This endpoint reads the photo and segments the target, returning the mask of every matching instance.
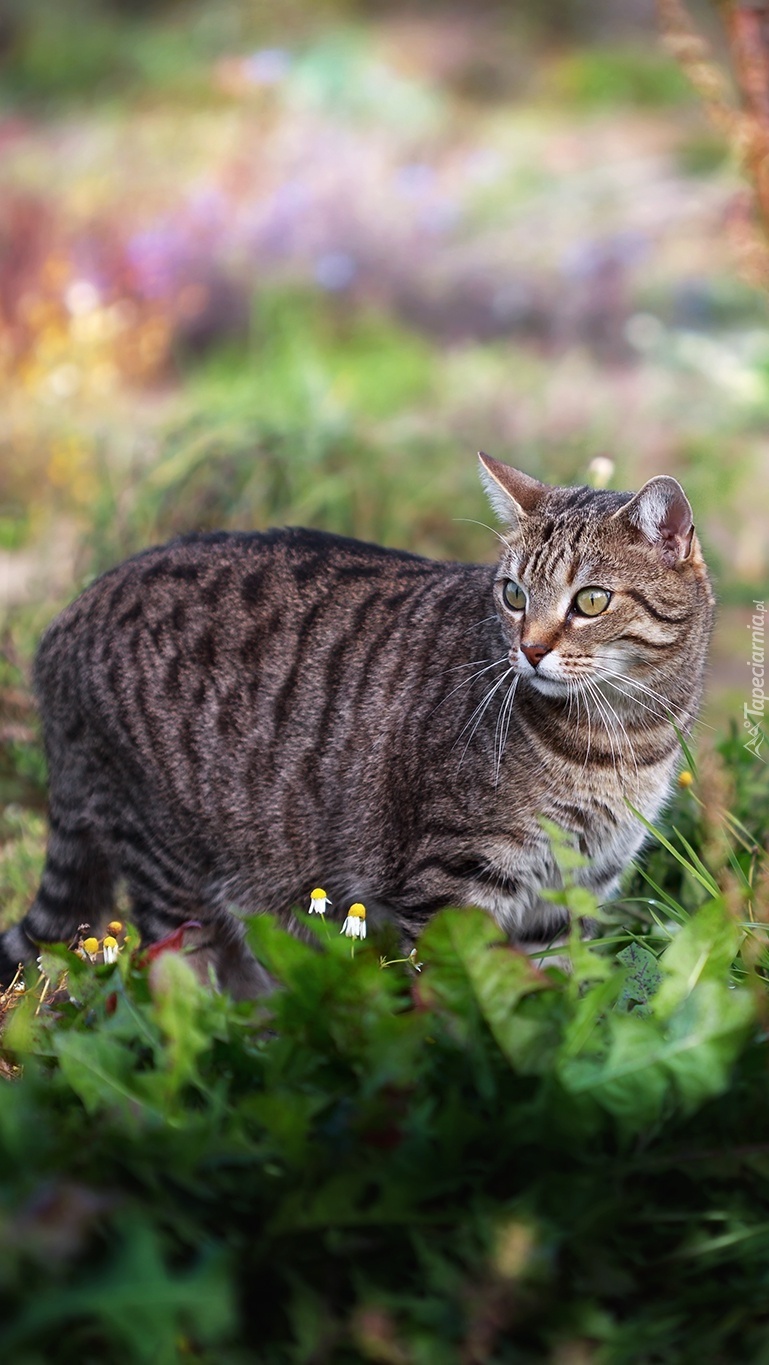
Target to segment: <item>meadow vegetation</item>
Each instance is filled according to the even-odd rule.
[[[681,757],[686,776],[617,902],[597,908],[568,882],[576,854],[560,843],[569,908],[598,917],[599,937],[534,965],[510,950],[485,914],[445,909],[423,934],[418,972],[387,939],[354,944],[298,906],[307,942],[258,917],[249,939],[280,987],[267,1001],[241,1005],[201,988],[178,951],[146,954],[126,921],[116,963],[51,948],[22,990],[5,993],[0,1106],[0,1354],[20,1365],[67,1362],[305,1365],[370,1361],[393,1365],[663,1365],[768,1360],[769,1146],[767,1117],[769,741],[745,748],[752,613],[769,595],[766,303],[751,271],[757,248],[738,174],[677,70],[648,35],[586,36],[579,5],[532,6],[512,21],[494,6],[462,21],[438,5],[411,13],[383,4],[285,5],[280,20],[246,4],[142,6],[81,0],[79,25],[56,4],[12,4],[0,27],[0,585],[0,924],[21,915],[35,890],[45,841],[45,772],[28,675],[38,633],[75,590],[128,553],[184,530],[305,523],[438,556],[492,559],[495,540],[474,467],[478,446],[551,482],[582,480],[594,455],[610,455],[618,488],[670,471],[687,487],[721,603],[706,716]]]

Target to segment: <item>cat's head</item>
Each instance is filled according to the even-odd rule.
[[[495,604],[509,649],[510,661],[520,676],[545,695],[567,695],[575,682],[590,693],[592,683],[615,687],[627,697],[638,695],[620,681],[631,676],[648,684],[654,676],[684,677],[687,664],[699,685],[709,636],[713,599],[688,500],[677,480],[665,475],[651,478],[637,494],[599,491],[585,487],[551,487],[481,453],[481,475],[494,508],[507,525],[495,585]]]

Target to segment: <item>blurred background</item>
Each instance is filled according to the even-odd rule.
[[[769,593],[769,334],[747,186],[660,37],[651,0],[530,0],[526,3],[400,4],[370,0],[67,0],[6,0],[0,14],[0,721],[0,787],[16,800],[42,802],[40,759],[25,681],[35,640],[48,619],[89,577],[143,546],[187,529],[304,523],[440,556],[493,559],[495,537],[466,518],[492,522],[477,481],[475,451],[480,447],[550,482],[585,481],[591,459],[609,456],[614,487],[636,488],[653,473],[672,472],[686,485],[716,578],[720,610],[708,709],[715,724],[742,718],[751,602]],[[699,17],[718,43],[718,21],[706,6]]]

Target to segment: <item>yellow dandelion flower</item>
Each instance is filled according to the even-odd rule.
[[[682,788],[688,788],[693,784],[694,778],[690,770],[685,769],[680,772],[678,779],[678,785]]]

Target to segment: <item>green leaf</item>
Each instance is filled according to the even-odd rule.
[[[89,1113],[94,1114],[112,1105],[133,1111],[145,1102],[137,1083],[135,1054],[116,1039],[101,1032],[58,1032],[52,1040],[62,1073],[71,1088],[80,1099]]]
[[[317,948],[302,941],[279,925],[272,915],[263,914],[251,917],[247,922],[246,929],[247,942],[257,958],[277,980],[286,985],[300,986],[306,968],[313,960],[317,960]]]
[[[653,1123],[659,1117],[670,1081],[653,1050],[659,1039],[648,1021],[633,1015],[614,1015],[607,1025],[610,1037],[607,1055],[598,1059],[567,1059],[559,1068],[559,1078],[568,1093],[579,1096],[589,1095],[617,1119],[622,1127],[631,1132],[639,1131]]]
[[[571,873],[576,869],[581,868],[587,865],[588,859],[575,847],[575,836],[542,815],[539,819],[539,824],[548,837],[553,855],[557,865],[563,876],[564,882],[568,882],[571,878]]]
[[[615,971],[585,993],[578,1001],[574,1015],[565,1029],[562,1056],[567,1057],[575,1056],[585,1048],[593,1035],[600,1019],[616,998],[623,985],[623,973]]]
[[[478,1009],[504,1055],[515,1066],[519,1058],[516,1031],[516,1006],[524,996],[553,987],[551,981],[537,970],[525,955],[510,948],[504,933],[491,917],[482,910],[444,910],[427,928],[420,943],[420,955],[430,966],[425,978],[423,995],[461,1017],[465,1016],[469,1007]]]
[[[617,961],[628,971],[617,1000],[617,1009],[636,1013],[647,1012],[649,1002],[658,989],[662,979],[662,975],[656,956],[638,942],[632,942],[617,954]]]
[[[725,979],[702,980],[668,1024],[664,1062],[675,1082],[678,1093],[686,1109],[695,1109],[707,1098],[722,1093],[728,1085],[731,1068],[755,1021],[755,1003],[751,993],[742,989],[732,989]]]
[[[699,857],[695,850],[679,829],[673,825],[674,831],[686,852],[691,860],[692,865],[698,869],[704,879],[715,889],[715,893],[718,894],[718,886],[708,869]]]
[[[662,981],[652,1003],[653,1013],[660,1018],[667,1018],[677,1009],[700,980],[712,979],[725,980],[739,949],[743,934],[720,899],[704,905],[679,931],[658,960]]]
[[[46,1055],[51,1053],[51,1046],[47,1022],[38,1016],[39,994],[28,989],[19,1001],[7,1015],[3,1024],[2,1037],[3,1048],[22,1057],[26,1054]]]
[[[150,966],[149,976],[157,1020],[165,1039],[168,1079],[172,1091],[177,1091],[186,1083],[197,1079],[197,1062],[200,1055],[209,1045],[208,1033],[200,1024],[207,998],[205,991],[191,966],[180,953],[169,951],[161,954]]]
[[[84,1287],[52,1288],[43,1296],[36,1295],[21,1316],[0,1331],[0,1347],[6,1360],[12,1351],[39,1340],[45,1331],[79,1319],[98,1324],[107,1336],[130,1351],[132,1360],[150,1365],[170,1365],[179,1359],[178,1345],[181,1333],[190,1328],[201,1341],[212,1340],[224,1332],[234,1319],[234,1304],[224,1254],[200,1257],[193,1268],[182,1273],[170,1269],[161,1257],[158,1234],[149,1225],[133,1222],[123,1229],[123,1242],[104,1271]]]
[[[701,981],[676,1014],[664,1023],[654,1016],[612,1014],[607,1023],[609,1043],[603,1058],[568,1060],[558,1069],[564,1088],[576,1095],[588,1094],[613,1115],[627,1132],[637,1132],[660,1118],[666,1101],[674,1092],[685,1111],[690,1111],[727,1088],[730,1070],[747,1037],[755,1017],[754,1001],[748,992],[731,989],[726,980]]]
[[[40,972],[51,984],[54,989],[65,974],[70,978],[73,994],[77,993],[75,985],[93,977],[93,968],[79,956],[61,943],[52,943],[42,947],[38,958]]]

